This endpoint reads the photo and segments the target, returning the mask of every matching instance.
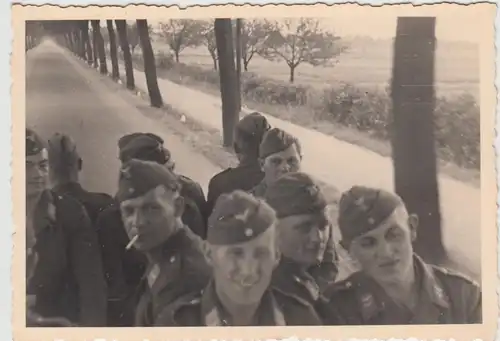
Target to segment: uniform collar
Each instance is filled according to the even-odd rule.
[[[215,291],[215,286],[213,280],[211,280],[203,292],[201,300],[201,314],[205,326],[230,326],[231,321],[229,316],[222,306]],[[256,315],[259,320],[258,325],[275,326],[285,326],[286,324],[283,312],[281,310],[276,302],[274,297],[270,291],[266,291],[262,299]]]
[[[435,276],[433,267],[425,263],[418,255],[414,254],[414,263],[416,275],[417,280],[420,280],[421,286],[421,294],[426,295],[429,300],[433,303],[443,308],[449,308],[449,299],[445,292],[441,282]]]
[[[389,303],[389,298],[382,287],[372,279],[367,277],[361,271],[351,276],[352,280],[347,283],[351,286],[357,286],[358,296],[358,302],[364,320],[368,321],[380,314],[387,308],[386,299]],[[429,301],[433,304],[441,308],[449,308],[449,300],[442,285],[439,280],[435,277],[433,268],[422,260],[418,255],[414,254],[413,258],[414,260],[415,278],[418,284],[420,294],[418,299],[417,310],[419,306]]]
[[[315,279],[308,272],[303,269],[295,262],[283,257],[280,263],[273,275],[274,284],[280,289],[286,291],[291,290],[290,294],[298,294],[295,290],[298,290],[300,296],[304,295],[307,297],[301,297],[309,301],[316,301],[320,295],[320,289]]]

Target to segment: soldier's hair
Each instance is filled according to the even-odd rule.
[[[57,178],[62,180],[66,180],[75,172],[79,172],[81,165],[81,159],[79,154],[77,151],[75,141],[69,136],[65,134],[55,133],[48,141],[48,155],[50,172]]]

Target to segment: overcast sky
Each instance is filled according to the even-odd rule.
[[[479,33],[477,27],[478,14],[468,6],[450,5],[445,8],[441,7],[438,12],[433,6],[406,7],[397,9],[393,6],[376,7],[364,6],[360,6],[338,7],[334,9],[329,17],[320,19],[324,28],[335,31],[336,34],[342,36],[369,36],[375,38],[391,38],[395,35],[397,16],[427,15],[436,17],[436,35],[438,40],[443,40],[477,42]],[[149,20],[150,24],[156,25],[160,20]]]

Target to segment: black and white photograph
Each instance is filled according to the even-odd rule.
[[[19,7],[17,43],[23,80],[24,107],[15,138],[21,141],[24,128],[25,184],[25,222],[15,228],[22,236],[15,249],[24,266],[17,285],[19,328],[55,334],[97,326],[112,336],[122,327],[237,327],[305,326],[332,327],[325,335],[336,336],[336,327],[350,326],[349,336],[361,336],[366,326],[400,326],[397,336],[413,337],[431,325],[455,325],[440,333],[459,340],[468,326],[481,338],[493,337],[497,311],[496,191],[493,138],[495,104],[493,28],[495,12],[494,4],[459,5],[451,3],[416,7],[410,5],[370,7],[351,4],[298,9],[290,6],[218,12],[211,7],[180,11],[159,6],[61,8],[57,6]],[[180,328],[175,335],[195,335],[186,328]],[[19,183],[23,174],[21,170],[12,172]],[[15,157],[22,168],[21,147]],[[199,339],[213,337],[199,330]]]

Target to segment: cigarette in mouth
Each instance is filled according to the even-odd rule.
[[[135,235],[130,241],[127,245],[126,248],[126,250],[129,250],[137,240],[139,236],[137,235]]]

